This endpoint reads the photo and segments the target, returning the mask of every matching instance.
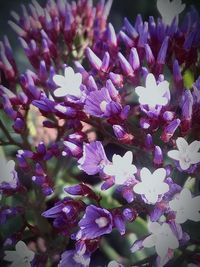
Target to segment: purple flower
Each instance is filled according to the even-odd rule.
[[[112,101],[109,91],[106,87],[103,87],[102,89],[95,91],[91,92],[87,97],[84,108],[85,112],[91,115],[98,117],[109,117],[111,114],[108,109],[108,107],[112,105],[116,105],[116,113],[118,112],[119,104],[118,104],[113,101]],[[114,109],[113,112],[114,114]]]
[[[87,174],[92,175],[96,174],[101,171],[108,161],[103,147],[100,141],[96,141],[88,144],[84,144],[83,149],[83,155],[79,160],[78,162],[79,164],[78,168],[86,172]]]
[[[86,208],[85,216],[84,214],[83,218],[82,218],[79,223],[80,229],[80,233],[81,239],[93,239],[99,236],[110,233],[112,230],[112,218],[111,214],[108,210],[96,207],[97,206],[91,205]]]
[[[68,250],[63,253],[62,252],[60,263],[59,261],[58,267],[89,267],[90,261],[90,256],[91,255],[87,254],[82,255],[76,252],[76,250]]]

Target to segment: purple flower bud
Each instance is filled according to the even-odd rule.
[[[178,89],[182,89],[183,87],[183,78],[181,72],[180,66],[179,65],[178,60],[174,60],[173,67],[173,76],[175,84]]]
[[[126,230],[125,225],[125,221],[122,214],[120,213],[122,212],[117,211],[119,212],[115,212],[113,215],[113,222],[115,227],[117,228],[121,235],[124,235]]]
[[[126,34],[127,33],[125,33],[122,31],[119,32],[119,37],[127,47],[131,47],[130,48],[134,46],[134,44],[133,40],[129,38]]]
[[[161,65],[164,65],[166,62],[166,58],[168,47],[169,38],[170,37],[166,36],[162,44],[157,57],[157,63]]]
[[[148,34],[148,23],[146,22],[144,22],[144,25],[140,23],[139,25],[138,23],[139,34],[138,47],[139,47],[143,48],[147,42]]]
[[[71,117],[75,117],[77,113],[75,109],[70,107],[62,106],[64,105],[57,104],[54,108],[55,110],[67,116]]]
[[[106,81],[106,87],[108,90],[110,95],[114,100],[119,94],[119,93],[117,89],[115,87],[110,79]]]
[[[130,64],[127,60],[122,54],[120,51],[118,54],[119,61],[122,69],[127,76],[132,76],[133,74],[133,70]]]
[[[40,63],[39,72],[39,79],[44,82],[45,81],[47,80],[48,75],[46,67],[45,61],[42,60]]]
[[[151,134],[147,134],[145,140],[145,147],[148,149],[152,149],[153,147],[153,142],[152,135]]]
[[[152,64],[153,66],[155,62],[155,58],[151,49],[149,45],[147,44],[146,43],[144,49],[145,47],[145,52],[147,63],[151,66]]]
[[[125,105],[127,106],[123,107],[122,111],[121,109],[120,117],[122,120],[126,120],[129,114],[130,108],[130,106],[129,105]]]
[[[124,143],[128,144],[132,142],[133,138],[134,138],[132,134],[128,134],[124,129],[122,126],[118,125],[113,125],[113,127],[114,133],[117,138]]]
[[[119,139],[123,139],[125,136],[126,135],[127,135],[126,131],[124,130],[122,126],[118,125],[113,125],[113,128],[115,136]]]
[[[130,221],[130,222],[135,220],[137,215],[137,211],[132,208],[125,208],[123,211],[123,215],[125,220]]]
[[[169,121],[168,122],[173,120],[175,115],[174,112],[169,111],[165,111],[163,114],[163,118],[165,121]]]
[[[155,146],[154,154],[154,158],[153,161],[156,166],[156,167],[160,167],[163,163],[163,154],[161,148],[159,146]]]
[[[45,177],[43,176],[42,176],[36,175],[38,176],[33,176],[32,179],[32,181],[36,184],[41,186],[45,181]]]
[[[133,253],[137,252],[137,251],[142,249],[143,247],[143,240],[136,240],[132,246],[131,247],[131,252]]]
[[[88,46],[85,51],[86,53],[86,55],[90,63],[96,70],[100,70],[102,65],[102,62],[94,53]]]
[[[109,23],[107,29],[106,35],[108,44],[112,47],[116,47],[117,45],[117,39],[115,31],[111,23]]]
[[[190,128],[191,121],[193,109],[193,104],[194,102],[192,94],[190,90],[185,90],[183,94],[182,107],[182,117],[181,130],[183,134],[187,133]]]
[[[26,94],[23,93],[25,92],[20,92],[18,95],[19,101],[20,99],[21,104],[27,104],[28,102],[28,98]]]
[[[109,78],[110,78],[114,85],[120,88],[121,87],[123,87],[123,76],[122,75],[111,72],[109,74]]]
[[[102,63],[101,69],[103,72],[107,72],[109,67],[110,61],[110,56],[108,52],[105,52]]]
[[[185,90],[183,94],[182,107],[182,116],[184,120],[190,120],[192,116],[192,113],[193,101],[194,103],[192,94],[190,90]]]
[[[131,38],[136,39],[138,37],[138,33],[135,28],[134,28],[128,20],[127,18],[124,18],[124,25],[127,32],[130,36]]]
[[[68,141],[64,141],[65,148],[66,152],[70,152],[70,153],[73,157],[77,157],[79,158],[82,154],[82,148],[78,145],[72,142]]]
[[[10,118],[15,120],[17,117],[17,113],[13,108],[11,103],[7,95],[4,95],[2,96],[3,100],[3,107],[5,112]]]
[[[24,120],[20,118],[16,118],[15,122],[13,126],[13,129],[18,133],[22,133],[23,132],[25,128],[25,124]]]
[[[40,142],[37,147],[37,152],[40,154],[45,154],[46,152],[46,148],[44,143],[42,142]]]
[[[131,65],[133,70],[138,70],[136,69],[140,68],[140,61],[139,56],[137,52],[136,48],[132,48],[130,52],[129,60],[130,64]]]
[[[175,119],[167,125],[164,129],[163,134],[161,136],[161,140],[162,138],[163,142],[168,142],[170,139],[174,134],[176,130],[180,124],[181,123],[180,119]]]

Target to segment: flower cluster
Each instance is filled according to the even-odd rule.
[[[69,3],[65,0],[49,1],[43,6],[33,0],[28,8],[22,5],[22,14],[11,11],[13,20],[8,22],[17,34],[31,66],[24,73],[20,73],[7,37],[0,43],[0,107],[3,115],[0,121],[0,146],[14,145],[12,152],[5,150],[0,151],[0,193],[4,204],[0,210],[0,225],[19,219],[19,226],[3,236],[4,244],[5,261],[11,262],[11,266],[51,266],[67,267],[81,267],[98,266],[94,259],[95,251],[107,245],[108,236],[118,231],[122,239],[131,241],[129,251],[133,253],[133,258],[120,257],[112,258],[107,267],[123,267],[137,264],[134,257],[141,249],[154,247],[155,255],[147,256],[145,263],[162,267],[169,262],[189,264],[198,263],[199,258],[199,249],[185,223],[200,221],[200,196],[198,184],[198,174],[200,170],[200,107],[200,81],[198,60],[200,43],[200,18],[197,10],[192,6],[186,11],[182,20],[178,18],[185,8],[185,4],[180,0],[157,0],[157,8],[160,14],[157,20],[151,15],[145,22],[140,14],[132,24],[126,17],[119,33],[107,19],[113,1],[98,1],[95,6],[90,0],[79,0]],[[146,227],[142,236],[136,231],[137,239],[130,238],[130,231],[140,221]],[[7,251],[6,247],[15,245],[16,251]],[[192,251],[187,248],[191,245],[195,247]],[[178,256],[174,257],[175,249]]]

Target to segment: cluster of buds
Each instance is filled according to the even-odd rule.
[[[148,235],[134,242],[130,249],[133,254],[144,248],[155,247],[157,267],[164,266],[168,261],[173,260],[174,250],[187,246],[190,238],[189,234],[184,231],[182,226],[187,220],[199,222],[200,201],[199,190],[192,191],[190,187],[175,176],[176,172],[185,179],[190,175],[197,177],[200,167],[199,115],[200,89],[199,67],[197,63],[200,44],[200,18],[196,9],[192,6],[180,23],[178,17],[185,7],[180,0],[157,0],[157,8],[161,15],[157,20],[152,16],[145,22],[140,14],[133,25],[126,17],[121,28],[117,34],[112,24],[106,23],[113,0],[99,1],[95,6],[90,0],[80,0],[69,3],[64,0],[49,0],[43,8],[36,0],[32,0],[28,7],[22,6],[22,15],[11,12],[13,20],[8,22],[16,33],[33,70],[28,69],[23,73],[19,73],[7,36],[0,44],[0,108],[9,121],[7,128],[4,120],[0,120],[3,137],[0,133],[0,146],[15,145],[16,170],[14,160],[6,161],[5,157],[0,158],[0,166],[3,171],[0,177],[0,193],[5,201],[11,196],[18,203],[21,199],[21,206],[6,205],[0,209],[0,224],[6,222],[17,215],[22,219],[21,228],[4,241],[4,246],[16,244],[15,252],[5,251],[5,260],[25,266],[42,266],[48,263],[47,250],[52,262],[59,263],[58,267],[90,267],[92,255],[103,243],[106,235],[117,229],[122,237],[126,238],[128,224],[132,224],[142,216],[147,219]],[[65,242],[56,248],[46,248],[35,256],[36,248],[27,248],[24,242],[27,227],[33,238],[44,236],[48,241],[61,236],[64,240],[71,239],[75,248],[68,250]],[[121,262],[111,261],[107,267],[121,267],[132,264],[130,259],[124,260],[122,257]],[[186,78],[193,70],[193,80],[188,87]],[[35,225],[29,224],[29,215],[33,221]],[[29,210],[33,211],[35,219],[30,216]],[[64,192],[58,192],[61,186]],[[23,247],[24,253],[19,255]]]

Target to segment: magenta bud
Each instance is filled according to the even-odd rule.
[[[18,133],[22,133],[23,132],[25,128],[25,124],[24,120],[20,118],[16,118],[15,122],[13,126],[13,129]]]
[[[133,76],[133,70],[130,64],[127,60],[122,54],[120,51],[118,54],[118,56],[120,64],[121,67],[124,73],[128,76]]]
[[[169,38],[170,37],[166,36],[162,44],[157,57],[157,63],[161,65],[164,65],[166,62],[166,58],[168,47]]]
[[[137,52],[137,49],[136,48],[132,48],[130,52],[129,61],[131,65],[133,70],[136,70],[140,68],[140,61],[139,56]]]
[[[105,52],[102,63],[101,69],[103,72],[107,72],[108,68],[109,68],[110,60],[110,56],[108,52]]]
[[[154,158],[153,161],[156,166],[161,166],[163,162],[163,154],[161,148],[159,146],[155,146],[154,154]]]
[[[102,65],[102,62],[88,46],[85,51],[86,53],[86,55],[90,63],[96,70],[100,70]]]
[[[163,134],[162,132],[161,138],[163,141],[164,142],[168,142],[174,134],[176,130],[179,126],[181,122],[180,119],[175,119],[167,125],[164,129]]]

